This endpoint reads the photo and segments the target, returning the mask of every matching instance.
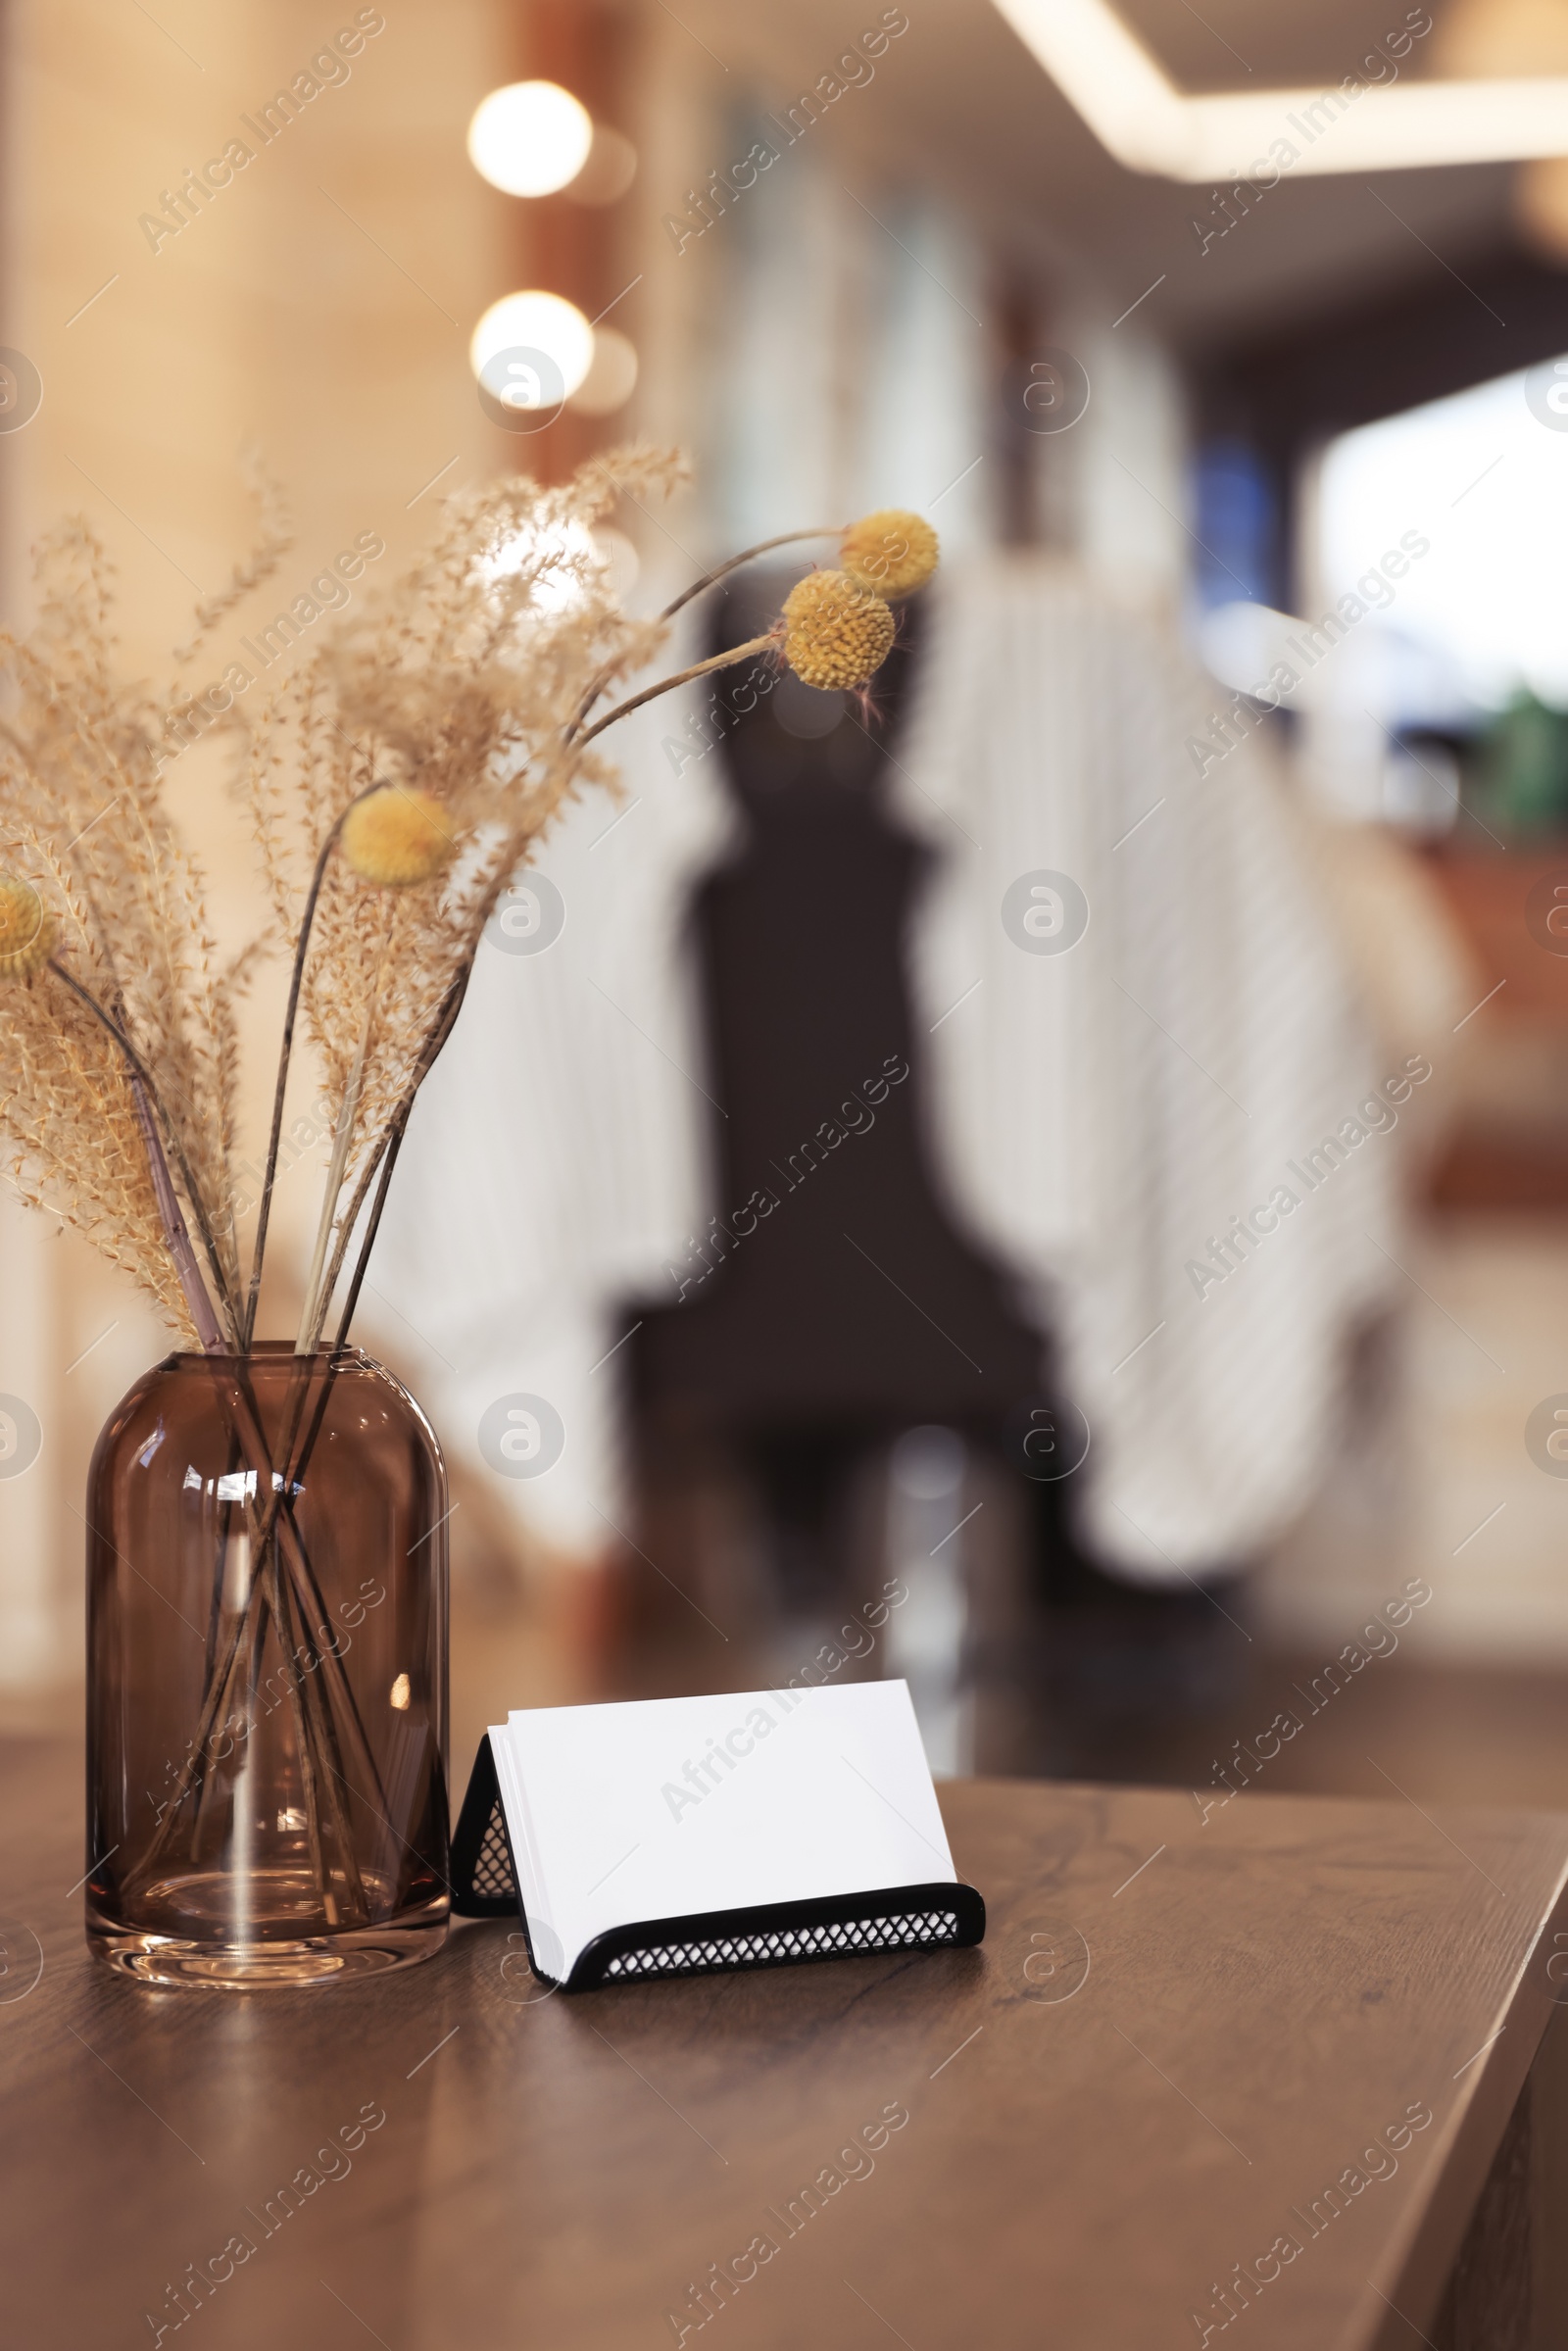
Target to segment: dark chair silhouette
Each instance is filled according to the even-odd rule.
[[[641,1322],[625,1353],[642,1530],[627,1622],[645,1671],[662,1638],[671,1645],[665,1677],[681,1686],[735,1680],[749,1640],[760,1673],[780,1670],[767,1628],[828,1617],[861,1592],[880,1533],[870,1469],[900,1431],[935,1423],[963,1434],[989,1486],[989,1567],[970,1583],[968,1670],[982,1683],[1035,1699],[1089,1641],[1092,1680],[1109,1608],[1111,1680],[1129,1617],[1156,1632],[1152,1678],[1141,1660],[1129,1683],[1145,1707],[1174,1620],[1185,1628],[1200,1598],[1153,1602],[1105,1577],[1075,1546],[1068,1517],[1071,1481],[1038,1482],[1042,1431],[1067,1430],[1072,1416],[1054,1401],[1048,1336],[1029,1321],[1005,1269],[963,1227],[933,1171],[922,1053],[906,979],[906,936],[932,854],[887,815],[884,787],[920,647],[918,604],[901,612],[900,641],[875,680],[872,705],[816,693],[762,663],[720,675],[703,729],[744,823],[735,852],[699,884],[691,910],[705,1025],[713,1220],[693,1242],[665,1299],[629,1306],[625,1323]],[[715,651],[765,629],[786,584],[777,579],[736,587],[715,615]],[[1080,1759],[1071,1742],[1013,1741],[992,1764],[1064,1769]]]

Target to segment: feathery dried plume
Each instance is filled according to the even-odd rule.
[[[247,562],[233,565],[228,585],[215,596],[200,598],[195,609],[195,632],[185,644],[174,649],[174,658],[181,665],[191,661],[222,616],[236,607],[254,588],[275,571],[283,556],[293,546],[295,535],[282,489],[266,467],[258,449],[246,450],[241,461],[243,474],[258,504],[260,528],[257,544]]]
[[[159,751],[167,711],[143,688],[116,679],[108,618],[112,570],[93,532],[80,520],[64,523],[42,542],[37,557],[38,619],[28,639],[0,636],[0,675],[6,691],[0,725],[0,855],[12,878],[38,894],[52,949],[25,986],[7,989],[0,1025],[0,1119],[12,1179],[21,1196],[79,1227],[107,1256],[130,1270],[182,1330],[190,1320],[167,1246],[125,1053],[106,1024],[132,1041],[148,1092],[161,1107],[161,1146],[178,1165],[218,1296],[231,1309],[240,1290],[229,1179],[236,1068],[231,986],[215,969],[203,909],[202,877],[177,837],[163,802]]]

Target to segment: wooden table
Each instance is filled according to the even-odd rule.
[[[975,1952],[881,1956],[766,1973],[544,1997],[505,1922],[463,1926],[439,1960],[367,1988],[239,1996],[137,1989],[88,1963],[79,1933],[80,1811],[75,1753],[42,1743],[1,1749],[5,1809],[0,2045],[7,2180],[0,2205],[0,2336],[8,2351],[104,2351],[139,2343],[441,2351],[721,2343],[730,2350],[1147,2351],[1209,2341],[1260,2351],[1436,2345],[1500,2351],[1561,2342],[1560,2247],[1529,2216],[1559,2159],[1561,2060],[1545,2029],[1568,1971],[1568,1820],[1246,1794],[1203,1820],[1188,1793],[992,1783],[942,1790],[956,1860],[990,1904],[989,1938]],[[203,2269],[215,2279],[182,2326],[173,2290]],[[1479,2196],[1482,2205],[1456,2287],[1447,2283]]]

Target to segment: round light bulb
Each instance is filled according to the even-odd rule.
[[[503,297],[485,312],[473,331],[469,347],[470,365],[476,376],[482,376],[488,364],[502,353],[542,355],[559,374],[559,385],[553,379],[520,405],[544,404],[570,396],[586,378],[594,357],[595,333],[585,316],[571,303],[554,293],[530,289]]]
[[[509,84],[485,96],[472,117],[467,135],[467,154],[481,176],[503,192],[521,197],[541,197],[563,188],[577,175],[588,156],[594,135],[591,117],[576,98],[553,81],[537,80]]]

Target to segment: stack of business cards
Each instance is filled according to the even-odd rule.
[[[515,1711],[488,1734],[455,1843],[455,1897],[460,1908],[494,1906],[464,1901],[465,1853],[471,1869],[498,1803],[534,1972],[569,1988],[659,1974],[685,1974],[866,1950],[979,1941],[985,1925],[981,1898],[957,1881],[906,1684],[895,1681],[685,1698]]]

